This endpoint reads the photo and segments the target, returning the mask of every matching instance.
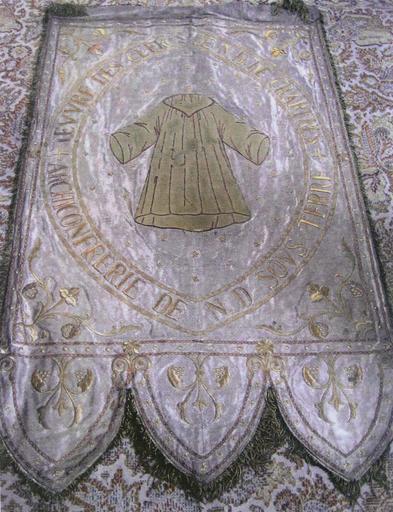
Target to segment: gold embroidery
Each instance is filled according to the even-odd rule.
[[[358,404],[348,396],[347,391],[355,388],[363,380],[363,370],[359,365],[355,364],[344,368],[344,374],[340,378],[337,374],[335,367],[337,356],[329,356],[325,359],[320,360],[327,366],[327,380],[323,383],[319,365],[309,366],[304,366],[302,372],[303,378],[307,385],[318,390],[323,390],[320,400],[314,404],[318,412],[319,417],[324,421],[331,423],[326,412],[326,405],[329,404],[338,412],[342,406],[346,404],[349,410],[348,422],[356,417]],[[330,400],[328,397],[330,392]]]
[[[110,146],[112,153],[121,164],[125,164],[141,155],[148,148],[154,145],[154,150],[145,184],[134,217],[135,223],[160,228],[170,228],[196,232],[222,228],[234,224],[247,222],[251,218],[251,214],[234,175],[225,147],[229,147],[235,150],[247,160],[258,166],[262,164],[268,154],[270,142],[268,136],[247,124],[223,108],[212,98],[198,94],[178,94],[165,99],[150,112],[134,123],[123,127],[110,136]]]
[[[33,248],[28,258],[29,273],[33,276],[34,280],[23,287],[21,294],[25,300],[32,302],[34,312],[31,322],[20,322],[16,325],[26,328],[29,333],[32,342],[39,340],[44,341],[50,337],[50,332],[44,326],[46,321],[54,319],[66,320],[60,327],[61,336],[65,339],[72,339],[78,336],[83,328],[93,334],[103,337],[119,336],[140,328],[136,325],[130,324],[118,328],[114,328],[107,332],[101,332],[95,329],[91,321],[91,313],[79,314],[70,312],[69,307],[74,308],[78,305],[80,294],[80,288],[76,287],[72,287],[68,288],[64,287],[57,289],[57,283],[55,279],[51,278],[42,278],[33,270],[33,263],[40,251],[42,240],[38,239]],[[66,311],[62,308],[66,306]]]
[[[8,355],[3,355],[0,359],[0,371],[9,373],[11,377],[11,375],[15,367],[15,362],[14,358]]]
[[[275,323],[269,324],[260,324],[255,327],[262,329],[280,336],[293,336],[308,328],[309,332],[314,338],[323,339],[327,337],[329,333],[329,326],[326,321],[322,322],[321,318],[327,318],[331,320],[335,318],[345,318],[348,322],[353,324],[358,338],[366,335],[372,326],[372,323],[366,316],[360,319],[354,319],[351,305],[344,295],[344,290],[356,299],[362,297],[364,292],[361,284],[353,280],[352,278],[356,268],[356,260],[355,256],[343,238],[341,245],[344,255],[351,263],[351,268],[346,274],[336,273],[335,278],[339,280],[339,285],[334,295],[329,287],[325,285],[311,282],[306,287],[305,291],[300,300],[302,300],[305,294],[308,302],[306,307],[309,307],[309,303],[324,305],[323,310],[311,315],[306,312],[301,312],[297,311],[297,318],[303,321],[299,327],[291,331],[285,330],[282,326]]]
[[[209,48],[208,44],[197,43],[202,39],[206,39],[211,36],[202,31],[195,45],[199,48],[205,48],[210,53],[212,58],[229,66],[238,70],[254,80],[258,80],[261,74],[267,71],[263,62],[258,60],[256,54],[253,58],[249,49],[240,45],[236,44],[234,48],[236,51],[234,56],[249,55],[250,60],[242,61],[244,60],[231,58],[225,51],[230,40],[226,38],[215,38],[217,42],[217,48]],[[95,94],[95,100],[99,101],[121,78],[125,76],[126,71],[122,64],[112,58],[100,63],[99,70],[93,68],[87,75],[96,87],[100,84],[100,89],[88,91]],[[191,334],[201,334],[212,331],[221,325],[228,324],[246,314],[246,310],[231,315],[218,324],[208,326],[202,330],[184,324],[185,318],[174,322],[165,315],[156,315],[151,313],[151,308],[142,303],[136,308],[146,316],[181,331]],[[90,270],[97,271],[97,267],[91,260],[87,261],[85,257],[85,253],[80,253],[78,244],[73,236],[68,236],[62,229],[62,220],[54,203],[50,200],[51,210],[48,203],[48,212],[56,230],[62,238],[71,254],[85,270]],[[305,122],[304,116],[299,118],[299,102],[291,103],[279,88],[277,94],[279,95],[278,100],[281,107],[287,110],[291,118],[296,123],[297,133],[304,144],[302,151],[313,153],[319,149],[315,147],[316,142],[312,141],[312,147],[308,147],[311,145],[310,138],[304,136],[304,130],[301,124]],[[71,188],[77,184],[78,163],[76,156],[76,149],[86,126],[86,122],[90,115],[86,109],[81,117],[81,121],[77,128],[73,131],[74,138],[70,133],[67,142],[74,144],[74,149],[69,151],[68,154],[73,155],[71,164],[72,170],[72,174],[71,181],[66,184]],[[135,303],[128,300],[125,290],[119,288],[100,274],[95,276],[96,280],[102,285],[112,294],[117,295],[124,302],[134,308],[136,307]],[[332,192],[331,201],[329,201],[329,213],[325,215],[326,219],[324,223],[324,227],[320,235],[315,235],[319,239],[314,241],[319,245],[332,218],[331,215],[335,205],[336,195],[336,188]],[[274,96],[276,93],[276,83],[279,82],[285,85],[289,81],[284,79],[283,75],[277,75],[279,68],[275,65],[269,62],[269,70],[273,72],[276,79],[269,81],[269,87]],[[69,99],[59,109],[59,122],[56,126],[54,133],[57,138],[57,142],[61,142],[59,138],[62,133],[61,124],[64,120],[65,113],[69,105]],[[83,203],[78,185],[75,190],[78,201],[75,205],[80,215],[80,219],[79,228],[82,224],[83,220],[83,216],[88,216],[88,212]],[[296,91],[296,97],[301,96],[301,104],[308,101],[299,87],[292,81],[287,87],[285,94],[293,96]],[[182,291],[171,290],[182,297],[186,297],[193,302],[199,302],[205,299],[200,295],[195,295],[194,293]],[[165,282],[165,285],[150,275],[145,275],[146,282],[153,284],[170,291],[170,289]],[[110,243],[101,241],[102,245],[108,248],[108,252],[99,258],[115,256],[120,257]],[[263,303],[271,299],[270,292],[274,288],[270,287],[267,291],[269,296],[261,297],[251,310],[256,311]],[[307,113],[307,123],[311,122],[313,127],[320,123],[310,109]],[[228,283],[219,290],[206,292],[205,297],[210,297],[230,288],[233,284]],[[298,219],[293,218],[285,235],[287,240],[291,229],[296,229]],[[47,184],[49,184],[51,168],[51,163],[47,168],[43,171],[43,180],[47,179]],[[307,160],[305,157],[304,162],[304,171],[305,179],[308,180],[309,174]],[[87,221],[95,233],[99,233],[99,226],[94,225],[90,217]],[[281,283],[280,287],[277,280],[274,293],[278,293],[287,283]],[[139,262],[134,261],[133,264],[139,273],[143,271],[138,267]],[[330,169],[336,177],[336,165]],[[188,316],[188,318],[198,318],[197,313]],[[308,252],[307,260],[312,256],[311,248]],[[245,279],[250,273],[243,274],[242,279]],[[198,288],[194,287],[195,293],[199,293]],[[282,243],[277,243],[277,247],[281,247]],[[171,48],[175,47],[171,45],[175,42],[170,41]],[[50,150],[55,153],[58,148]],[[240,278],[236,278],[236,282],[240,282]],[[87,262],[92,268],[86,267]],[[168,47],[168,45],[163,45],[162,48]],[[300,270],[293,268],[294,272]],[[55,223],[60,221],[60,226]],[[110,290],[109,285],[114,285]],[[300,199],[299,204],[304,202]],[[64,164],[66,159],[60,163]],[[124,53],[127,55],[127,48]],[[105,80],[101,79],[105,75]],[[51,156],[50,151],[47,156]],[[256,269],[256,264],[252,268]],[[49,201],[49,195],[46,196]],[[250,307],[247,311],[251,311]],[[282,95],[282,102],[280,99]],[[334,161],[334,155],[332,157]]]
[[[76,397],[86,392],[91,388],[93,381],[93,373],[92,369],[77,370],[70,373],[69,366],[76,359],[59,358],[52,358],[54,366],[51,371],[42,369],[38,369],[33,372],[31,379],[31,384],[38,393],[50,395],[48,399],[44,405],[37,408],[38,420],[45,429],[51,429],[53,420],[50,419],[51,410],[56,410],[59,417],[69,419],[65,427],[70,428],[77,424],[81,421],[83,410],[81,405],[76,403]],[[57,382],[53,385],[53,376],[57,372]]]
[[[271,55],[274,57],[281,57],[287,53],[284,49],[276,47],[274,47],[271,51]]]
[[[148,357],[139,354],[140,344],[132,340],[130,340],[123,343],[124,354],[115,358],[112,363],[112,379],[115,385],[122,387],[126,387],[130,385],[134,376],[138,372],[146,373],[151,365],[150,359]]]
[[[260,371],[269,375],[273,372],[279,374],[281,379],[284,373],[284,362],[281,357],[274,355],[274,346],[271,340],[264,339],[257,343],[256,348],[257,355],[252,355],[247,358],[247,365],[248,379],[251,380],[256,373]]]
[[[220,418],[222,411],[222,404],[218,402],[211,388],[206,381],[205,369],[203,367],[209,356],[194,355],[192,356],[185,356],[194,364],[195,373],[193,381],[189,384],[184,382],[185,368],[180,366],[170,366],[167,371],[167,378],[171,385],[178,390],[187,391],[183,400],[177,403],[177,408],[181,419],[190,425],[188,408],[194,395],[195,398],[191,405],[200,412],[212,406],[214,415],[211,423]],[[216,385],[220,389],[226,386],[230,379],[230,374],[227,366],[214,367],[214,376]]]

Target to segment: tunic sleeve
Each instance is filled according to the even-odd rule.
[[[227,145],[238,152],[244,157],[255,164],[260,165],[265,159],[268,153],[270,144],[269,137],[265,134],[249,126],[244,122],[240,120],[232,114],[228,112],[220,106],[216,104],[214,107],[216,120],[218,131],[222,141]]]
[[[157,142],[165,110],[165,106],[161,103],[160,105],[134,123],[121,128],[110,136],[110,147],[112,152],[119,162],[123,164],[127,163],[137,157],[147,149]]]

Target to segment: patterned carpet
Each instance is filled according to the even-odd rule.
[[[357,503],[352,504],[333,487],[324,471],[289,455],[284,448],[274,456],[265,474],[257,475],[250,471],[243,474],[241,483],[214,503],[199,503],[188,497],[180,490],[156,480],[144,473],[131,446],[125,439],[118,446],[109,450],[92,471],[71,491],[65,495],[47,499],[35,495],[13,467],[4,463],[1,473],[1,512],[31,511],[50,512],[90,511],[197,512],[283,511],[298,512],[344,512],[349,511],[388,512],[393,510],[393,452],[387,463],[387,471],[391,484],[388,489],[364,485]],[[390,298],[393,304],[393,76],[393,5],[391,0],[319,0],[314,2],[324,13],[325,25],[351,124],[352,138],[360,167],[362,183]],[[44,0],[1,0],[0,5],[0,134],[0,249],[5,247],[10,206],[14,191],[15,169],[19,154],[29,101],[33,71],[41,34],[43,13],[48,2]],[[142,0],[143,5],[195,4],[212,3],[208,1],[176,2],[169,0]],[[77,3],[88,5],[111,5],[132,3],[120,0],[83,0]]]

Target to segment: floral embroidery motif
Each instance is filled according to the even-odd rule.
[[[204,366],[209,356],[204,356],[199,355],[186,357],[193,363],[195,372],[191,383],[185,383],[185,368],[180,366],[170,366],[167,371],[167,379],[175,389],[187,392],[184,399],[177,403],[177,407],[181,420],[191,425],[189,417],[189,408],[190,404],[201,413],[205,409],[213,406],[213,417],[211,423],[220,418],[222,411],[222,405],[215,396],[211,387],[208,383],[206,377],[206,370]],[[214,380],[218,389],[224,388],[228,383],[230,379],[230,373],[227,365],[214,368]]]
[[[255,327],[262,329],[280,336],[293,336],[298,334],[307,328],[310,334],[315,338],[320,339],[324,339],[328,337],[330,330],[329,324],[324,319],[332,320],[336,318],[343,318],[354,326],[358,338],[365,338],[367,334],[372,327],[372,322],[365,316],[359,319],[354,318],[353,308],[348,298],[358,299],[364,296],[364,291],[362,285],[353,279],[353,275],[356,269],[356,257],[343,238],[341,245],[344,255],[351,264],[350,270],[344,275],[338,272],[334,276],[339,282],[338,286],[334,294],[328,285],[310,282],[306,287],[305,291],[301,297],[298,304],[304,301],[304,296],[306,299],[306,311],[301,311],[297,308],[297,318],[302,321],[300,326],[289,332],[275,322],[271,324],[260,324]],[[319,306],[318,312],[309,314],[309,310],[310,304]]]
[[[52,278],[41,278],[34,270],[32,266],[40,251],[42,241],[38,239],[33,248],[28,258],[29,271],[33,277],[34,281],[30,282],[24,286],[21,293],[24,299],[28,301],[33,311],[31,322],[19,322],[17,325],[27,330],[30,336],[32,342],[41,341],[46,341],[50,336],[49,329],[45,329],[45,322],[55,319],[65,322],[59,328],[62,338],[68,340],[73,339],[80,335],[82,328],[95,335],[103,337],[110,337],[119,336],[140,328],[136,325],[130,324],[118,328],[114,328],[107,332],[99,332],[93,325],[91,317],[91,313],[79,314],[71,312],[70,308],[76,308],[80,299],[80,288],[76,287],[65,287],[57,288],[57,282]]]
[[[67,358],[52,358],[51,360],[54,364],[51,370],[43,369],[37,369],[32,373],[31,380],[32,387],[39,393],[44,394],[49,396],[44,405],[40,406],[37,410],[38,420],[45,429],[49,429],[54,428],[54,420],[51,413],[54,409],[68,429],[81,422],[83,411],[82,406],[76,402],[78,396],[85,393],[91,388],[94,379],[93,372],[90,368],[71,371],[69,366],[76,360]],[[55,375],[55,383],[52,382]]]
[[[315,405],[319,416],[323,421],[331,423],[326,411],[327,404],[331,405],[338,413],[343,405],[347,405],[349,411],[348,422],[356,417],[358,404],[349,397],[347,391],[354,389],[363,380],[363,370],[357,363],[347,367],[338,375],[335,366],[338,356],[329,356],[325,359],[322,359],[322,364],[326,366],[327,374],[327,378],[324,382],[320,365],[304,366],[302,372],[303,378],[307,385],[314,389],[323,390],[321,398]]]

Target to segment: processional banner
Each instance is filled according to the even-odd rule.
[[[288,428],[320,464],[349,481],[360,477],[386,448],[390,440],[393,397],[391,327],[365,210],[320,22],[317,15],[307,23],[286,11],[273,16],[268,6],[235,5],[146,9],[126,7],[88,9],[85,17],[50,17],[39,75],[39,85],[28,148],[19,183],[12,258],[4,314],[4,351],[1,361],[1,431],[9,451],[29,477],[53,492],[64,489],[102,454],[118,432],[128,388],[148,435],[174,466],[204,483],[214,480],[236,459],[251,439],[263,412],[267,388],[273,389]]]

